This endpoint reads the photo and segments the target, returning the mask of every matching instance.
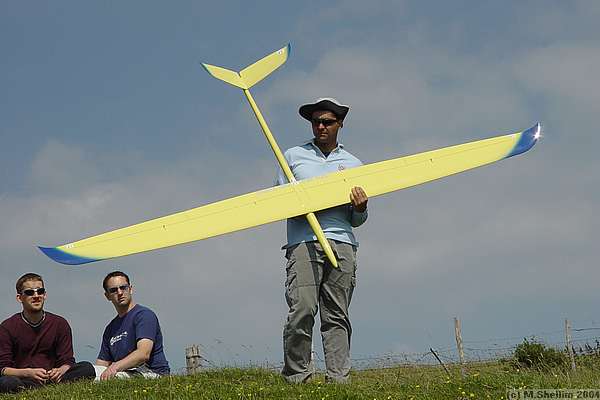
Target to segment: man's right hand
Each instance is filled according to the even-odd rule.
[[[117,367],[116,363],[113,363],[107,367],[105,371],[101,374],[100,379],[101,380],[107,380],[112,378],[116,376],[116,375],[119,371]]]
[[[41,368],[29,368],[25,370],[24,377],[35,381],[41,383],[45,383],[49,378],[48,373],[45,369]]]

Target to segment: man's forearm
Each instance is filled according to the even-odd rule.
[[[368,216],[368,209],[363,212],[359,212],[353,209],[351,211],[351,226],[354,227],[358,227],[362,225],[367,220]]]
[[[112,363],[111,365],[116,365],[117,371],[123,371],[132,368],[136,367],[148,361],[148,358],[142,350],[136,349],[131,353],[124,358],[118,361]]]
[[[1,370],[2,372],[2,376],[7,376],[24,377],[25,375],[25,369],[15,368],[10,367],[6,367]]]
[[[70,364],[66,363],[57,368],[60,369],[61,369],[65,372],[69,370],[72,366],[74,364]]]
[[[103,360],[101,359],[97,359],[95,363],[95,365],[107,367],[111,365],[113,363],[110,361]]]

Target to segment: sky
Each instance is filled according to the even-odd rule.
[[[311,138],[310,126],[297,115],[298,106],[320,97],[335,97],[352,107],[339,137],[345,148],[367,163],[522,130],[540,120],[545,136],[530,152],[495,164],[410,189],[369,200],[370,219],[355,232],[360,242],[357,286],[351,307],[353,359],[393,353],[426,353],[430,347],[454,350],[454,316],[461,319],[463,339],[468,347],[492,347],[510,337],[513,344],[532,334],[553,344],[562,341],[565,317],[577,329],[600,328],[598,292],[598,244],[600,181],[596,120],[600,110],[600,2],[587,1],[426,1],[224,2],[105,1],[4,2],[0,3],[0,285],[0,319],[19,311],[13,284],[26,271],[42,274],[49,294],[45,309],[67,317],[73,329],[77,359],[95,360],[102,330],[116,312],[103,296],[101,282],[105,274],[118,268],[131,275],[136,301],[156,310],[163,330],[167,357],[175,370],[185,365],[184,347],[198,343],[210,365],[277,364],[282,360],[281,334],[285,318],[283,245],[286,223],[280,222],[181,246],[76,267],[59,265],[42,255],[35,246],[55,246],[109,230],[271,186],[276,173],[276,162],[240,90],[211,78],[200,66],[201,61],[238,70],[291,42],[292,52],[286,64],[251,90],[282,149]],[[317,356],[322,358],[317,324],[314,334]]]

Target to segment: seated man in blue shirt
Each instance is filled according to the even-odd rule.
[[[295,383],[305,382],[312,375],[310,366],[312,343],[312,334],[315,316],[320,307],[321,331],[327,373],[326,380],[342,383],[348,382],[350,369],[350,347],[351,327],[348,310],[356,282],[356,250],[359,245],[351,229],[365,223],[367,216],[367,195],[361,187],[354,187],[349,194],[349,204],[320,211],[316,215],[338,261],[339,268],[333,268],[304,216],[287,219],[287,244],[283,247],[286,251],[286,299],[289,309],[283,334],[284,350],[284,366],[282,372],[287,381]],[[300,107],[299,112],[302,117],[310,121],[314,138],[302,145],[288,149],[284,155],[295,178],[300,180],[362,165],[361,161],[347,151],[337,140],[339,130],[342,126],[350,107],[340,104],[336,99],[324,98]],[[281,169],[276,184],[288,183]]]
[[[143,376],[149,378],[154,378],[171,373],[163,349],[163,339],[158,319],[155,313],[149,309],[134,302],[132,297],[133,291],[129,278],[124,272],[115,271],[108,274],[103,281],[104,294],[107,300],[113,303],[118,315],[109,323],[103,334],[100,352],[95,367],[98,380],[106,380],[114,377],[125,378],[136,376]]]

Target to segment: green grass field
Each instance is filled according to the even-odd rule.
[[[118,380],[100,383],[87,382],[49,386],[41,389],[22,392],[14,395],[3,395],[0,399],[162,399],[232,399],[236,400],[273,399],[300,399],[304,400],[355,399],[381,400],[404,399],[506,399],[507,388],[544,388],[548,389],[565,388],[600,388],[600,359],[591,357],[577,362],[582,365],[574,372],[564,368],[544,371],[519,369],[509,362],[467,364],[467,374],[463,379],[457,366],[450,366],[450,378],[440,366],[406,366],[384,369],[357,371],[352,373],[352,383],[345,385],[325,383],[323,376],[319,375],[309,383],[297,385],[287,384],[276,372],[258,369],[229,369],[213,370],[190,376],[175,376],[152,380]]]

